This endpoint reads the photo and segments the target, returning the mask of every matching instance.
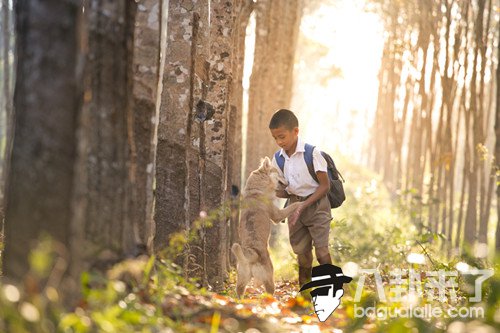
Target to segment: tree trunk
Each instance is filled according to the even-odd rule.
[[[76,218],[78,226],[84,225],[85,243],[84,257],[106,262],[142,252],[137,235],[133,232],[139,215],[131,204],[134,185],[133,179],[135,162],[132,158],[133,149],[133,112],[131,102],[133,79],[132,65],[134,44],[133,43],[136,4],[128,1],[109,2],[101,0],[92,0],[85,11],[88,15],[88,48],[86,58],[84,86],[84,102],[79,133],[79,157],[76,181],[77,185]]]
[[[241,192],[240,184],[241,182],[242,152],[242,147],[243,143],[242,139],[243,97],[243,79],[244,73],[246,32],[250,16],[253,9],[253,2],[245,1],[240,2],[241,9],[236,11],[236,19],[233,36],[233,44],[234,50],[232,54],[233,74],[231,93],[231,106],[229,123],[228,142],[227,150],[228,152],[228,176],[230,180],[226,192],[226,198],[231,200],[230,234],[228,247],[239,240],[238,230],[239,226],[239,196]],[[228,258],[229,262],[228,265],[236,266],[235,256],[229,255]]]
[[[187,184],[189,173],[187,158],[190,145],[191,125],[190,115],[191,81],[192,44],[194,39],[193,32],[194,3],[185,1],[183,6],[178,1],[168,1],[168,32],[163,81],[163,92],[161,96],[156,161],[156,182],[154,219],[156,227],[154,242],[154,248],[158,250],[167,246],[170,235],[181,230],[189,229],[189,207]],[[192,10],[187,11],[184,7]]]
[[[69,248],[71,242],[72,194],[74,190],[74,167],[77,143],[77,121],[80,110],[80,73],[76,71],[80,50],[77,37],[81,27],[79,17],[82,9],[74,2],[64,2],[48,0],[41,3],[23,0],[19,0],[16,4],[17,55],[18,59],[14,103],[17,115],[15,122],[15,145],[12,151],[11,166],[7,188],[8,203],[6,209],[6,222],[5,226],[6,238],[3,264],[5,277],[19,281],[25,276],[29,269],[28,261],[29,251],[42,233],[46,233]],[[72,266],[80,263],[71,261]]]
[[[131,164],[129,177],[132,184],[132,191],[130,197],[130,204],[135,214],[132,218],[134,222],[134,234],[137,238],[135,241],[150,252],[152,248],[152,237],[154,233],[153,210],[153,188],[157,124],[158,126],[157,103],[158,95],[161,95],[162,87],[157,86],[163,73],[160,69],[161,24],[163,15],[162,9],[164,6],[163,1],[159,2],[154,0],[142,0],[138,2],[136,22],[134,30],[134,47],[132,67],[133,79],[133,86],[130,101],[131,107],[129,115],[129,126],[128,130],[130,143]]]
[[[470,40],[468,36],[469,29],[471,25],[469,24],[463,24],[463,32],[462,37],[465,41],[464,46],[461,50],[462,59],[461,63],[463,63],[463,73],[462,78],[464,83],[462,87],[458,108],[458,118],[462,113],[464,120],[464,127],[465,137],[463,145],[463,161],[461,183],[461,189],[459,203],[459,211],[457,219],[457,230],[454,244],[456,248],[460,248],[463,241],[462,233],[464,222],[464,212],[466,188],[468,181],[467,175],[470,168],[469,140],[470,126],[470,114],[467,110],[466,105],[466,98],[467,86],[465,83],[468,72],[468,67],[469,59],[468,55],[469,43]],[[468,23],[470,15],[470,5],[468,1],[462,6],[462,11],[464,11],[463,17],[465,18],[465,22]]]
[[[2,58],[3,60],[2,65],[3,81],[2,85],[3,103],[0,107],[4,107],[4,114],[0,116],[5,120],[1,126],[2,138],[5,136],[5,148],[2,152],[1,158],[0,183],[1,192],[0,195],[0,240],[2,240],[4,223],[6,202],[7,176],[9,174],[10,160],[13,138],[14,119],[12,97],[12,91],[11,87],[12,81],[13,65],[10,60],[10,55],[14,48],[11,42],[11,13],[8,0],[2,0],[2,10],[1,14],[2,18]]]
[[[245,179],[250,173],[258,167],[261,158],[265,156],[272,156],[277,147],[270,134],[268,126],[272,115],[277,109],[289,107],[291,101],[293,72],[295,52],[302,10],[302,0],[263,0],[256,3],[256,35],[254,64],[250,82],[246,162],[244,175]]]
[[[476,150],[482,138],[482,99],[477,92],[477,66],[480,48],[482,44],[483,26],[483,19],[485,0],[478,0],[478,9],[475,30],[475,47],[470,90],[471,95],[470,100],[470,111],[472,115],[472,140],[473,144],[471,153],[472,155],[472,168],[469,172],[469,188],[467,209],[465,225],[465,239],[467,243],[471,244],[477,240],[478,190],[478,172],[480,165],[478,153]]]
[[[229,119],[231,111],[230,104],[230,99],[232,84],[232,66],[231,61],[233,49],[233,35],[235,31],[235,16],[232,11],[241,10],[239,6],[223,0],[219,0],[211,2],[210,30],[210,53],[209,58],[210,66],[209,75],[210,81],[207,99],[214,109],[213,121],[205,122],[206,148],[206,157],[207,171],[204,187],[207,208],[212,210],[218,207],[226,197],[225,195],[231,175],[228,174],[228,141]],[[206,266],[209,283],[216,290],[221,290],[227,273],[226,260],[228,253],[228,226],[229,217],[222,213],[215,225],[207,230],[206,237],[206,260],[217,264]]]
[[[500,250],[500,181],[499,177],[500,163],[500,61],[497,62],[496,77],[496,104],[495,111],[496,109],[495,131],[496,143],[495,141],[494,159],[495,163],[494,167],[496,171],[496,175],[497,185],[496,191],[497,199],[496,197],[497,205],[497,222],[495,240],[495,247],[498,253]],[[497,57],[500,58],[500,43],[499,41],[497,51]]]
[[[485,119],[487,119],[488,109],[485,110],[485,74],[487,66],[487,60],[486,56],[488,45],[487,40],[488,40],[490,25],[492,8],[491,0],[489,0],[487,10],[486,21],[483,28],[480,32],[481,34],[478,38],[478,48],[480,52],[481,60],[481,67],[479,81],[478,121],[479,135],[479,143],[484,147],[486,147],[486,141],[489,128],[485,124]],[[478,241],[482,243],[487,243],[488,223],[487,215],[486,211],[490,210],[487,197],[487,188],[489,187],[490,179],[486,164],[487,159],[485,156],[481,156],[479,160],[479,216],[478,237]],[[479,9],[485,11],[485,4],[483,3]],[[481,23],[481,29],[483,26]]]
[[[245,30],[252,3],[244,0],[233,2],[212,1],[210,8],[197,2],[179,4],[171,2],[169,10],[169,33],[164,82],[165,86],[161,104],[157,161],[157,193],[155,215],[156,226],[155,247],[159,249],[168,245],[169,237],[175,232],[193,230],[192,222],[200,217],[200,211],[210,212],[220,208],[221,204],[230,197],[230,190],[233,184],[239,185],[241,152],[234,148],[241,139],[241,124],[241,86]],[[197,231],[198,239],[187,247],[182,262],[188,274],[200,277],[204,285],[209,285],[216,289],[220,288],[227,272],[230,240],[229,219],[224,213],[212,221],[213,227],[203,226]]]

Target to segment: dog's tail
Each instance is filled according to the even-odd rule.
[[[238,262],[243,263],[253,263],[257,261],[258,257],[258,255],[256,251],[252,249],[248,249],[247,254],[248,255],[245,255],[242,248],[240,244],[236,243],[234,243],[232,247],[232,251],[236,257]]]

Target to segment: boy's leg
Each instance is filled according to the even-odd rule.
[[[298,254],[299,276],[299,285],[301,286],[303,285],[311,279],[313,258],[312,251],[308,251],[308,252],[302,254]]]
[[[293,251],[297,255],[299,270],[299,283],[301,287],[305,282],[311,278],[311,274],[313,258],[312,253],[312,238],[307,227],[302,223],[302,215],[296,222],[292,227],[288,223],[289,234],[289,238]]]
[[[315,250],[317,260],[320,265],[325,264],[332,264],[332,260],[327,246],[323,247],[316,247]]]
[[[316,257],[320,265],[325,264],[332,264],[332,260],[329,251],[329,238],[331,215],[331,208],[327,197],[326,196],[316,202],[314,215],[307,222],[308,229],[312,237],[315,250]]]

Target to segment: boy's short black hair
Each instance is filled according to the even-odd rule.
[[[270,129],[274,129],[278,128],[282,126],[289,130],[293,130],[294,128],[299,126],[297,118],[293,112],[287,109],[280,109],[274,113],[270,121],[269,126]]]

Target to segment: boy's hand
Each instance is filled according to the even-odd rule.
[[[294,226],[298,219],[299,219],[300,215],[304,209],[306,207],[302,204],[300,204],[296,210],[288,217],[288,222],[290,226]]]

